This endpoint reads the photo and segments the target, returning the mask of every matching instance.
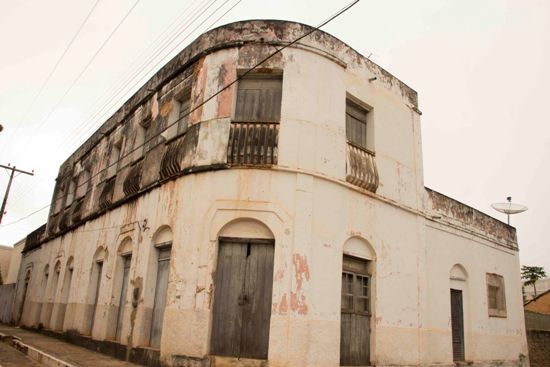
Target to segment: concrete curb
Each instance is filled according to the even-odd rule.
[[[23,343],[19,337],[11,335],[7,335],[3,333],[0,333],[0,342],[5,342],[9,344],[15,348],[32,359],[46,366],[51,367],[79,367],[79,366],[64,361],[57,358],[34,347],[27,344]]]

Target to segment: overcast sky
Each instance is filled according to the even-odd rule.
[[[527,212],[512,217],[511,222],[517,229],[522,264],[544,266],[550,275],[550,120],[548,112],[550,101],[550,0],[461,0],[377,1],[361,0],[355,7],[323,28],[396,76],[418,92],[422,121],[425,185],[504,221],[507,217],[492,210],[489,204],[504,201],[507,195],[530,208]],[[19,175],[14,181],[0,232],[0,244],[10,245],[46,221],[48,209],[43,209],[25,219],[21,219],[49,204],[59,166],[95,129],[168,60],[200,34],[211,27],[239,20],[265,18],[293,20],[316,26],[350,1],[248,0],[171,0],[117,0],[43,1],[5,0],[0,2],[0,122],[5,128],[0,134],[0,165],[9,163],[25,170],[35,170],[36,176]],[[6,189],[8,174],[0,172],[0,194]],[[71,41],[89,14],[77,37]]]

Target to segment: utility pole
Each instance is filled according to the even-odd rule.
[[[9,170],[11,170],[10,178],[7,187],[2,204],[0,211],[0,224],[2,221],[3,215],[4,215],[8,197],[11,186],[14,176],[15,172],[17,172],[33,176],[34,174],[34,170],[31,172],[24,171],[22,170],[16,169],[16,166],[10,166],[8,163],[8,166],[0,165],[0,167]]]

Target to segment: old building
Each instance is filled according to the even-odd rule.
[[[415,91],[335,37],[318,30],[294,44],[288,44],[313,28],[285,21],[251,21],[229,24],[205,33],[162,68],[60,167],[47,224],[28,236],[20,269],[16,316],[23,326],[48,329],[81,344],[141,363],[194,366],[239,365],[244,358],[250,366],[308,366],[368,365],[385,366],[450,366],[456,361],[469,361],[474,366],[519,366],[527,361],[516,229],[423,186],[420,113]]]

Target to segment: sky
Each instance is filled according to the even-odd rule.
[[[361,0],[358,4],[323,28],[378,64],[418,92],[422,129],[425,185],[506,222],[506,216],[492,210],[490,203],[505,201],[507,196],[530,209],[512,217],[511,224],[517,228],[521,264],[543,266],[550,276],[550,119],[547,113],[550,95],[550,1],[544,0],[421,0],[415,1],[397,0],[377,1]],[[0,244],[11,245],[45,222],[59,165],[130,96],[163,65],[200,34],[216,26],[244,19],[285,19],[316,26],[350,2],[339,0],[178,0],[100,0],[0,1],[0,122],[5,128],[0,134],[0,164],[10,164],[27,171],[34,170],[35,176],[18,175],[14,180],[0,231]],[[6,189],[9,174],[0,172],[0,194]]]

